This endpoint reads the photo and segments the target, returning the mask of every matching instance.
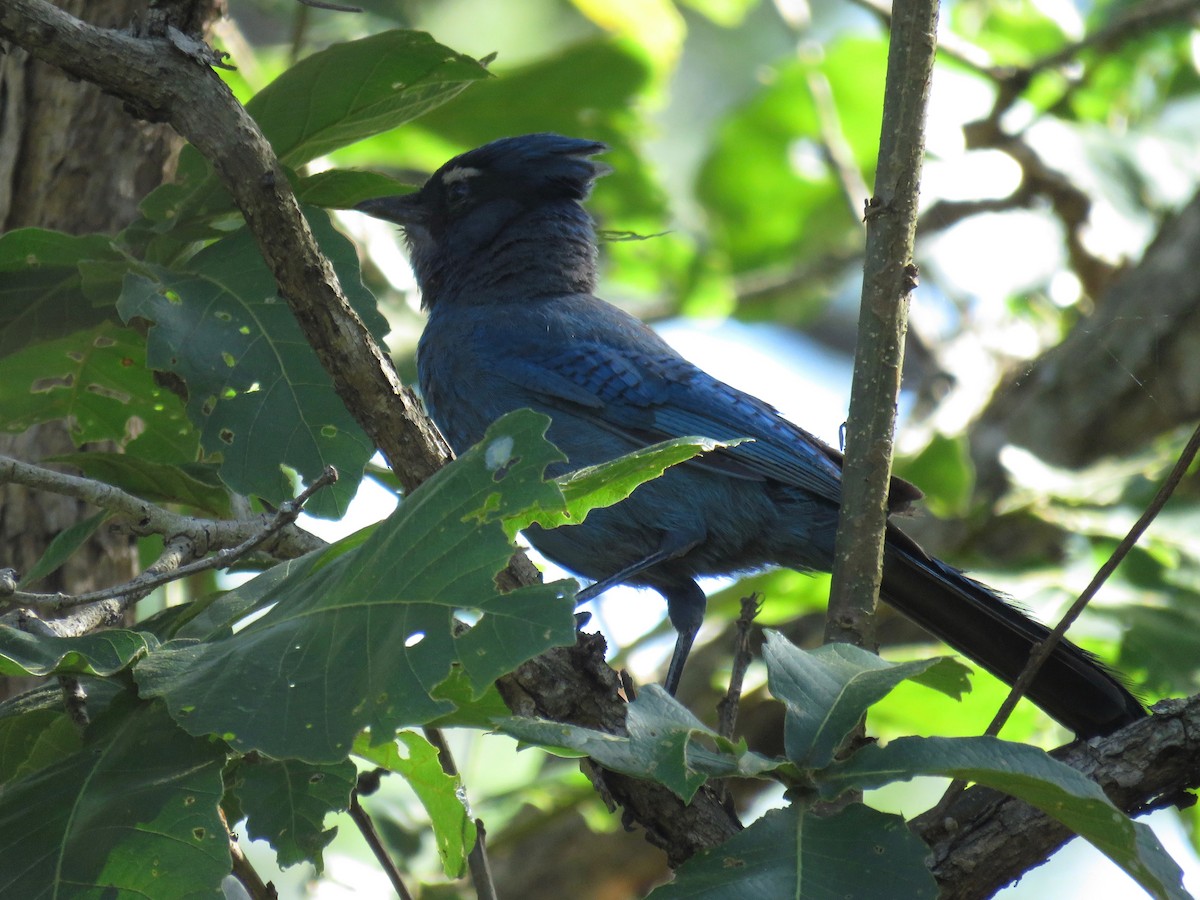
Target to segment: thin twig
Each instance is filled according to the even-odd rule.
[[[728,739],[733,739],[745,674],[752,660],[750,637],[753,622],[762,607],[762,597],[757,593],[753,593],[741,599],[741,611],[736,623],[736,632],[732,665],[728,688],[726,694],[717,705],[718,719],[718,733]]]
[[[874,647],[873,615],[879,590],[888,505],[893,437],[907,319],[908,300],[917,279],[912,261],[920,174],[924,151],[924,126],[936,46],[935,36],[938,10],[937,0],[923,0],[898,6],[892,20],[875,192],[868,204],[863,284],[848,421],[848,433],[825,640]]]
[[[215,548],[235,546],[251,535],[259,533],[267,516],[261,516],[251,519],[227,521],[180,515],[167,510],[114,486],[87,478],[60,472],[5,456],[0,456],[0,484],[8,483],[19,484],[28,488],[80,500],[118,515],[130,523],[130,531],[137,536],[157,534],[167,537],[182,534],[192,537],[197,544]],[[325,542],[302,529],[290,527],[279,532],[280,540],[270,547],[271,555],[281,558],[293,558],[324,546]]]
[[[468,863],[479,900],[496,900],[497,896],[486,848],[485,833],[481,820],[476,818],[477,838],[468,856]],[[444,774],[459,779],[460,774],[443,732],[439,728],[425,727],[423,731],[425,738],[437,751]],[[465,797],[465,791],[461,796]]]
[[[357,786],[351,794],[348,812],[370,847],[378,862],[384,870],[401,900],[412,900],[412,896],[404,884],[400,873],[378,834],[369,815],[361,805]]]
[[[486,830],[482,819],[476,817],[474,821],[477,834],[476,841],[469,855],[468,860],[478,900],[498,900],[490,864],[490,860],[486,851]]]
[[[1028,662],[986,731],[987,735],[996,735],[1068,629],[1136,544],[1148,527],[1159,514],[1181,481],[1200,449],[1200,425],[1192,435],[1168,476],[1147,508],[1049,635],[1034,648]]]
[[[254,900],[278,900],[278,893],[273,883],[265,883],[246,857],[239,844],[236,835],[230,827],[223,809],[218,805],[218,814],[227,834],[232,863],[231,873],[242,885]]]
[[[1159,0],[1159,2],[1144,2],[1130,6],[1112,17],[1108,23],[1095,31],[1034,62],[1022,70],[1025,77],[1070,62],[1083,51],[1093,48],[1109,49],[1132,40],[1148,30],[1172,24],[1185,18],[1200,13],[1200,0]]]
[[[225,568],[258,548],[273,535],[294,522],[302,511],[304,503],[317,491],[337,481],[337,473],[332,467],[328,468],[293,500],[285,502],[257,532],[235,546],[221,549],[210,556],[170,568],[150,569],[126,583],[77,595],[32,593],[17,591],[4,600],[11,605],[32,607],[56,611],[125,596],[144,596],[156,587],[212,569]]]
[[[328,2],[324,2],[324,0],[296,0],[303,6],[319,9],[338,12],[359,13],[363,12],[363,8]]]

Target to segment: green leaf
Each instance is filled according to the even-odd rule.
[[[79,469],[88,477],[117,487],[153,503],[181,504],[218,518],[228,518],[231,514],[230,496],[228,491],[216,478],[210,467],[197,465],[185,466],[153,462],[124,454],[88,451],[54,457],[48,461],[65,463]]]
[[[882,897],[915,900],[938,897],[938,888],[924,861],[929,849],[910,831],[901,817],[885,814],[854,803],[834,815],[823,818],[798,805],[771,811],[720,846],[697,854],[677,870],[675,880],[651,893],[652,900],[683,900],[688,897],[709,900],[744,900],[748,898],[803,898],[807,900],[877,900]]]
[[[271,143],[278,157],[286,166],[297,167],[332,150],[391,129],[420,116],[451,99],[471,83],[489,77],[486,69],[477,61],[440,44],[424,32],[393,30],[355,41],[337,44],[301,60],[254,97],[246,106]]]
[[[308,346],[286,303],[278,298],[275,282],[247,230],[243,228],[197,253],[183,274],[156,268],[157,282],[135,274],[128,277],[118,309],[127,320],[137,317],[155,322],[149,333],[148,362],[151,367],[178,374],[188,384],[188,414],[197,427],[204,450],[221,456],[221,478],[237,493],[261,496],[277,504],[291,498],[294,490],[279,465],[291,466],[309,483],[331,464],[341,476],[335,485],[317,493],[305,508],[311,514],[328,517],[343,516],[374,448],[342,403],[313,350]],[[332,263],[349,300],[373,334],[381,338],[388,326],[361,282],[355,247],[333,228],[324,212],[310,209],[308,217],[315,236]]]
[[[71,719],[64,709],[61,685],[54,679],[0,703],[0,785],[45,768],[78,752],[83,747],[83,732]],[[87,696],[87,709],[93,719],[97,718],[123,690],[114,680],[85,677],[79,678]]]
[[[757,0],[682,0],[683,5],[690,7],[710,19],[715,23],[723,27],[730,28],[740,25],[744,20],[746,16],[757,4]]]
[[[239,620],[274,603],[282,591],[291,588],[291,582],[299,582],[320,565],[333,548],[325,548],[277,564],[251,580],[214,598],[204,598],[191,604],[197,608],[194,614],[174,624],[173,637],[188,640],[207,640],[228,637]]]
[[[0,718],[0,785],[48,766],[80,750],[82,746],[82,737],[79,729],[61,707],[61,690],[59,690],[57,708],[42,708]]]
[[[658,685],[650,685],[642,689],[628,708],[626,721],[627,735],[620,735],[547,720],[513,717],[497,720],[496,727],[511,736],[550,748],[565,748],[573,754],[586,755],[604,767],[627,774],[661,782],[687,803],[708,778],[733,776],[754,777],[780,767],[778,762],[747,750],[743,744],[735,744],[709,728]]]
[[[590,510],[615,504],[626,498],[640,485],[659,476],[669,467],[722,447],[737,445],[739,440],[720,442],[705,437],[681,437],[643,448],[603,464],[578,470],[556,479],[566,503],[548,509],[531,508],[506,521],[506,529],[511,537],[534,522],[546,528],[582,523]]]
[[[943,776],[977,783],[1015,796],[1042,810],[1094,845],[1155,897],[1163,898],[1188,898],[1181,884],[1182,873],[1146,825],[1133,821],[1115,807],[1096,783],[1037,748],[988,737],[965,738],[899,738],[886,746],[872,745],[863,747],[848,760],[831,766],[819,775],[818,783],[823,795],[833,797],[850,788],[869,789],[921,775]]]
[[[1108,619],[1121,628],[1123,636],[1118,663],[1122,672],[1141,671],[1145,673],[1140,680],[1153,691],[1163,695],[1195,692],[1200,671],[1200,606],[1197,595],[1176,586],[1163,590],[1166,606],[1150,606],[1127,604],[1100,607],[1095,613]]]
[[[410,731],[403,731],[396,735],[396,740],[372,747],[363,735],[355,741],[354,752],[374,765],[403,776],[428,813],[445,874],[453,880],[462,877],[466,867],[467,855],[473,847],[477,838],[476,827],[463,802],[463,788],[461,778],[444,772],[436,749],[420,735]]]
[[[408,193],[413,189],[412,185],[377,172],[333,169],[300,179],[295,187],[297,197],[302,204],[331,208],[350,209],[363,200],[385,196]]]
[[[395,128],[450,100],[472,83],[489,77],[482,63],[439,44],[424,32],[393,30],[354,41],[335,44],[298,62],[256,95],[246,105],[282,164],[293,169],[336,149]],[[180,157],[181,185],[159,189],[149,196],[142,209],[151,220],[185,222],[233,209],[232,201],[202,157],[189,145]]]
[[[57,339],[114,318],[112,310],[97,307],[84,295],[79,265],[84,261],[96,259],[121,259],[111,246],[111,238],[96,234],[79,236],[35,228],[19,228],[0,235],[0,334],[0,358],[38,344]]]
[[[735,273],[773,266],[792,266],[862,242],[861,227],[855,212],[847,207],[838,175],[826,160],[823,112],[813,98],[810,78],[826,80],[838,108],[838,119],[829,125],[839,129],[868,185],[877,153],[887,50],[886,39],[856,36],[828,43],[819,58],[796,56],[772,69],[761,90],[724,122],[701,171],[696,191],[709,217],[716,250],[725,252]]]
[[[461,668],[455,668],[446,680],[439,685],[433,693],[434,698],[450,701],[454,706],[452,711],[429,722],[429,727],[447,728],[465,727],[491,731],[495,719],[507,716],[510,712],[495,685],[490,686],[479,697],[469,678]]]
[[[27,347],[0,360],[0,429],[18,433],[36,424],[61,419],[69,420],[72,439],[77,443],[111,440],[125,446],[128,452],[145,459],[194,460],[198,442],[178,398],[156,385],[145,365],[146,341],[134,331],[106,321],[86,331]]]
[[[54,674],[110,675],[123,670],[156,646],[157,642],[147,634],[128,630],[112,629],[76,637],[63,637],[48,635],[36,635],[7,626],[0,626],[0,674],[44,676]]]
[[[30,227],[14,229],[0,235],[0,272],[9,273],[33,269],[74,268],[80,261],[90,259],[119,258],[112,247],[112,238],[99,234],[73,235],[57,231]],[[12,312],[6,308],[0,307],[5,313]],[[7,324],[6,320],[0,318],[0,324]]]
[[[350,796],[357,779],[357,768],[349,761],[326,765],[314,765],[293,759],[273,760],[258,757],[257,761],[244,758],[236,768],[234,790],[242,812],[247,818],[247,832],[252,838],[267,840],[275,850],[281,868],[305,861],[312,862],[319,874],[323,869],[323,850],[337,834],[337,827],[324,829],[324,820],[327,814],[348,809]]]
[[[21,579],[22,589],[26,589],[59,568],[75,551],[87,541],[103,521],[108,517],[109,513],[100,512],[74,524],[55,536],[41,557],[29,571]]]
[[[916,456],[897,460],[895,474],[914,483],[925,493],[924,504],[935,515],[943,517],[961,517],[967,513],[973,491],[975,473],[965,436],[952,438],[936,435]]]
[[[96,719],[86,732],[83,749],[49,766],[0,786],[0,896],[18,898],[51,897],[152,897],[158,900],[222,896],[219,885],[231,866],[228,838],[218,813],[224,752],[219,744],[190,737],[175,726],[159,704],[140,703],[127,696]]]
[[[478,696],[500,675],[549,647],[574,642],[573,596],[566,583],[536,585],[499,595],[493,581],[513,551],[500,523],[505,516],[535,503],[548,505],[557,488],[540,478],[546,464],[562,457],[543,437],[549,419],[524,409],[494,423],[484,441],[427,481],[363,542],[333,559],[339,548],[327,550],[319,566],[308,563],[273,586],[274,607],[234,635],[200,644],[171,643],[144,659],[134,674],[144,695],[163,697],[182,726],[194,734],[219,734],[241,750],[257,749],[271,756],[330,763],[347,757],[354,735],[369,726],[374,740],[384,742],[400,727],[424,723],[451,710],[450,702],[430,695],[458,662]],[[469,613],[476,623],[460,633],[454,617]]]
[[[960,675],[955,687],[965,687],[965,667],[950,658],[936,658],[897,664],[888,662],[863,649],[842,643],[828,644],[809,652],[797,648],[776,632],[768,630],[763,655],[767,666],[769,690],[787,707],[784,738],[787,757],[796,765],[806,769],[825,766],[871,705],[883,697],[904,680],[921,676],[936,666]],[[940,690],[946,683],[939,678],[927,682]]]

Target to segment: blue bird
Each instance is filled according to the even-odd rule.
[[[401,225],[429,319],[418,346],[419,382],[429,414],[458,454],[483,438],[486,428],[504,413],[528,407],[552,417],[548,436],[570,459],[558,472],[597,464],[665,439],[693,434],[718,439],[754,439],[672,468],[615,506],[592,511],[583,524],[553,530],[529,529],[526,537],[543,554],[595,582],[586,597],[620,582],[653,588],[664,597],[678,637],[664,686],[674,694],[707,604],[696,578],[779,566],[827,572],[832,563],[841,481],[841,455],[758,399],[730,387],[688,362],[639,320],[594,296],[597,250],[593,221],[582,206],[596,178],[610,170],[590,158],[608,148],[601,143],[549,134],[532,134],[495,141],[449,160],[414,193],[365,201],[357,209]],[[984,585],[930,556],[892,524],[888,528],[881,599],[977,663],[1011,684],[1046,630]],[[1028,695],[1048,714],[1083,737],[1107,733],[1146,714],[1138,700],[1090,654],[1064,641],[1042,669]],[[890,508],[896,512],[921,497],[917,488],[897,479],[891,486]]]

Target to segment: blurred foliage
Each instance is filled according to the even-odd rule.
[[[305,202],[342,210],[367,195],[415,183],[451,155],[503,135],[548,129],[607,141],[612,169],[590,201],[605,236],[603,295],[649,319],[702,315],[801,325],[836,349],[851,347],[862,239],[861,210],[874,176],[887,47],[885,26],[865,4],[779,0],[529,0],[366,0],[357,16],[276,0],[241,0],[217,35],[238,69],[220,73],[281,144]],[[1151,498],[1182,440],[1170,434],[1082,472],[1058,472],[1015,450],[1002,457],[1017,486],[988,509],[979,505],[965,427],[1006,371],[1018,370],[1087,319],[1094,301],[1050,195],[1004,204],[1025,173],[1014,141],[1089,198],[1094,216],[1079,243],[1107,266],[1135,260],[1200,183],[1200,53],[1186,17],[1138,28],[1139,3],[960,0],[944,8],[944,48],[934,80],[923,205],[989,200],[988,212],[924,228],[917,250],[923,278],[912,309],[917,362],[910,385],[923,401],[897,472],[922,486],[931,513],[954,518],[960,553],[987,562],[983,576],[1049,618],[1082,588]],[[315,473],[335,438],[345,441],[342,490],[349,493],[370,454],[350,424],[331,425],[336,403],[319,374],[291,411],[261,401],[270,376],[287,388],[286,370],[230,351],[244,309],[274,348],[288,345],[287,322],[259,314],[280,305],[242,250],[246,240],[205,163],[188,151],[179,182],[152,193],[141,220],[115,241],[26,230],[1,237],[0,427],[14,432],[34,421],[69,417],[79,441],[112,439],[143,466],[91,465],[89,475],[194,513],[230,510],[234,497],[216,480],[274,500],[290,494],[294,472]],[[598,833],[616,826],[580,773],[499,737],[464,731],[454,736],[463,780],[439,776],[430,747],[410,733],[402,746],[362,746],[361,759],[426,782],[412,790],[393,778],[367,804],[413,876],[444,896],[467,895],[443,874],[459,872],[472,827],[458,796],[464,784],[495,848],[515,852],[577,811]],[[1200,506],[1189,482],[1072,635],[1126,672],[1149,699],[1200,689]],[[197,771],[193,791],[215,793],[218,751],[268,724],[247,697],[237,729],[209,742],[170,721],[160,704],[123,695],[82,739],[46,706],[0,709],[0,725],[10,736],[0,770],[24,780],[51,765],[86,779],[94,747],[134,756],[138,720]],[[337,836],[327,827],[353,779],[345,766],[306,765],[237,770],[228,813],[259,812],[258,830],[280,849],[279,863],[322,857],[333,882],[347,859],[368,857],[345,826]],[[309,560],[177,616],[170,615],[71,654],[20,645],[5,651],[9,669],[95,674],[124,669],[156,648],[150,634],[181,643],[221,632],[280,593],[306,596]],[[388,336],[401,372],[410,372],[419,320],[403,274],[382,252],[363,260],[362,279],[389,321],[376,315],[347,243],[315,212],[321,239],[375,330]],[[999,683],[980,672],[962,703],[906,682],[872,708],[872,728],[883,734],[977,735],[1003,695]],[[761,624],[788,626],[823,609],[826,579],[773,571],[713,590],[704,634],[723,661],[741,596],[762,592]],[[632,607],[651,608],[641,637],[620,632],[618,661],[646,679],[668,632],[657,597],[601,606],[597,620],[633,618]],[[476,727],[499,707],[478,685],[443,683],[436,704]],[[197,295],[219,298],[177,354],[161,329]],[[219,445],[242,435],[219,427],[233,402],[246,404],[260,450],[240,457]],[[150,377],[148,362],[215,380],[187,403]],[[362,247],[395,249],[388,231],[352,212],[332,219]],[[1062,734],[1026,704],[1004,734],[1052,744]],[[299,831],[267,813],[284,782]],[[294,897],[311,870],[304,866],[270,876]],[[1001,512],[1010,546],[995,554],[985,535]],[[181,717],[210,684],[169,695]],[[179,864],[217,872],[204,844]],[[306,431],[316,450],[294,457],[293,430]],[[744,704],[750,720],[763,694],[761,671]],[[793,837],[803,819],[780,816],[767,823]],[[908,644],[885,651],[897,660],[930,655]],[[285,681],[269,711],[287,714]],[[49,568],[74,544],[64,539],[47,558]],[[290,782],[298,771],[314,781],[311,790]],[[315,403],[322,417],[296,424]],[[62,841],[81,839],[65,822]],[[347,495],[323,512],[341,514]]]

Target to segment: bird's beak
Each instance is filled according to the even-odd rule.
[[[426,208],[423,203],[420,190],[409,194],[389,196],[365,200],[355,205],[354,209],[378,218],[393,222],[402,226],[420,225],[425,223],[427,216]]]

